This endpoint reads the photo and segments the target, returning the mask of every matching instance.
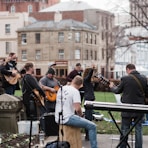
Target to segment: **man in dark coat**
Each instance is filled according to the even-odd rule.
[[[22,85],[23,101],[26,111],[26,115],[28,120],[34,119],[32,120],[38,120],[37,108],[33,93],[33,89],[34,91],[35,89],[39,92],[40,96],[42,96],[44,98],[46,97],[44,92],[39,85],[35,77],[33,76],[34,72],[34,67],[33,63],[26,63],[24,67],[26,71],[26,73],[24,77],[23,76]]]
[[[127,76],[123,76],[119,85],[117,86],[114,85],[112,81],[110,84],[110,87],[111,91],[117,94],[118,94],[122,93],[121,100],[122,103],[137,104],[144,104],[144,98],[145,98],[141,89],[139,85],[135,79],[134,80],[133,75],[138,79],[142,86],[145,93],[148,94],[148,88],[147,81],[146,77],[142,75],[137,71],[136,72],[136,68],[134,64],[128,64],[126,67]],[[136,121],[139,116],[141,119],[135,127],[135,148],[142,148],[142,128],[143,114],[139,113],[135,113],[123,112],[121,114],[122,119],[121,130],[124,136],[129,129],[132,123],[132,121]],[[126,138],[125,141],[121,144],[120,148],[126,148],[128,138]],[[122,139],[122,134],[121,137]]]
[[[81,64],[80,63],[76,63],[76,65],[74,69],[75,70],[73,70],[68,74],[67,79],[67,83],[69,86],[74,77],[78,75],[81,76],[82,76],[82,71]],[[84,89],[82,86],[79,90],[81,98],[81,102],[82,102],[84,94]]]

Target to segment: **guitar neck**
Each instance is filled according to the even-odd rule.
[[[109,85],[110,83],[109,79],[106,78],[100,74],[95,75],[96,79],[97,77],[101,83],[105,85]]]

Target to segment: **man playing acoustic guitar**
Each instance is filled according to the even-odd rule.
[[[45,76],[40,79],[39,83],[42,88],[45,92],[47,98],[45,102],[45,107],[46,105],[47,112],[55,112],[56,96],[56,92],[57,92],[59,88],[58,81],[55,77],[54,79],[55,73],[55,72],[53,68],[49,68]]]
[[[18,81],[19,77],[20,79],[20,74],[18,72],[16,67],[17,63],[17,58],[15,53],[9,53],[9,55],[5,61],[3,65],[3,68],[1,69],[1,73],[3,77],[2,78],[2,84],[5,91],[5,93],[12,95],[14,95],[16,87],[16,85]]]
[[[39,83],[43,90],[45,91],[46,97],[45,103],[46,111],[44,109],[40,108],[40,112],[41,116],[42,118],[43,117],[45,113],[48,113],[55,112],[56,98],[56,94],[59,88],[58,81],[55,77],[54,79],[55,73],[54,69],[50,67],[47,72],[45,76],[40,79]],[[41,117],[41,120],[40,121],[41,127],[44,131],[44,119],[43,121]]]
[[[30,119],[37,120],[38,118],[37,112],[37,108],[36,104],[38,104],[39,107],[44,107],[45,110],[46,108],[44,106],[44,98],[46,97],[44,92],[39,85],[38,82],[34,76],[33,77],[34,71],[34,67],[33,63],[26,63],[24,67],[25,71],[26,69],[26,74],[24,76],[22,80],[22,86],[23,100],[24,106],[25,104],[26,112],[27,120],[32,120]]]

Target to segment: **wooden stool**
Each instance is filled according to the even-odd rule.
[[[63,125],[63,136],[62,138],[61,128],[62,130],[62,125],[60,125],[59,130],[59,137],[60,141],[64,140],[62,141],[68,141],[70,144],[70,148],[82,148],[81,133],[81,129],[76,127],[71,126]]]

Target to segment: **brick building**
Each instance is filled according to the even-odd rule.
[[[60,2],[60,0],[0,0],[0,11],[8,11],[12,13],[13,11],[13,13],[16,12],[27,12],[29,13],[34,12],[38,12],[38,11],[46,8]]]

